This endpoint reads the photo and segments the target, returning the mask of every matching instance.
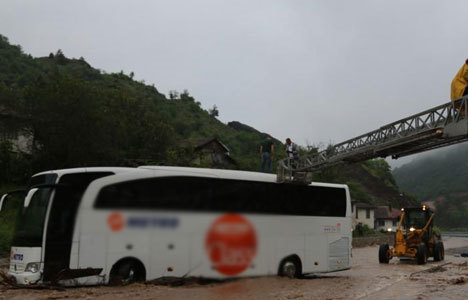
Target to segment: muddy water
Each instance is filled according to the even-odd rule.
[[[273,277],[250,278],[215,284],[172,287],[148,284],[135,284],[123,287],[91,287],[67,289],[63,291],[51,290],[3,290],[0,294],[0,299],[100,299],[104,300],[129,299],[187,299],[191,300],[206,299],[218,300],[241,299],[467,299],[468,291],[468,259],[451,255],[446,255],[446,261],[437,263],[430,260],[427,265],[420,266],[410,262],[401,261],[394,259],[387,265],[380,265],[377,258],[378,246],[353,249],[353,266],[351,270],[319,276],[309,276],[303,279],[292,279]],[[468,238],[453,238],[444,239],[445,248],[468,247]],[[439,265],[444,265],[432,272],[415,273]]]

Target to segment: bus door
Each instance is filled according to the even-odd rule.
[[[44,281],[54,281],[62,279],[69,279],[66,273],[69,269],[73,235],[77,212],[82,196],[89,184],[96,179],[115,174],[111,172],[90,172],[88,173],[75,173],[63,175],[59,181],[62,186],[56,188],[47,226],[44,262]]]
[[[311,272],[322,272],[328,270],[328,237],[324,234],[318,234],[314,235],[306,235],[305,240],[306,243],[304,269]]]
[[[189,272],[190,262],[189,263],[190,250],[189,237],[184,233],[175,234],[153,235],[151,243],[152,244],[151,255],[151,274],[157,277],[168,276],[184,276]]]

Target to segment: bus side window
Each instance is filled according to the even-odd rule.
[[[161,177],[120,183],[104,187],[99,194],[94,207],[99,208],[155,209],[166,210],[184,210],[193,211],[206,209],[210,205],[207,205],[211,195],[211,188],[206,179],[195,177]]]
[[[304,215],[315,216],[345,216],[346,210],[346,194],[344,189],[340,188],[316,187],[238,180],[197,177],[181,176],[179,177],[166,177],[146,179],[119,183],[105,187],[100,191],[95,204],[95,208],[128,208],[193,211],[269,214]]]
[[[213,187],[213,193],[210,202],[210,211],[218,211],[254,213],[262,213],[268,208],[265,207],[266,191],[265,184],[256,182],[252,182],[237,180],[228,180],[212,179]]]

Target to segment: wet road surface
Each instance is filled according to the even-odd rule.
[[[105,300],[128,299],[187,299],[191,300],[206,299],[220,300],[239,299],[465,299],[468,294],[468,259],[459,256],[460,251],[468,250],[468,238],[462,237],[444,237],[445,247],[447,251],[445,261],[439,262],[430,261],[425,265],[418,265],[411,261],[401,261],[394,259],[387,265],[379,264],[377,258],[378,246],[353,249],[353,265],[351,270],[316,276],[311,275],[301,279],[280,278],[275,276],[267,277],[241,279],[220,283],[212,283],[204,285],[192,284],[177,287],[149,284],[135,284],[119,287],[92,287],[70,288],[61,291],[57,290],[1,290],[0,295],[0,300],[5,299],[100,299]]]

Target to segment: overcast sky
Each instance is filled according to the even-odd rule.
[[[224,122],[237,120],[283,140],[288,136],[301,145],[343,141],[409,115],[449,101],[451,81],[468,56],[468,0],[439,1],[419,0],[386,1],[372,0],[335,1],[331,0],[224,1],[218,0],[206,1],[172,0],[162,1],[110,0],[40,1],[0,0],[0,34],[7,36],[12,44],[20,44],[25,52],[35,56],[44,56],[61,48],[67,57],[83,57],[94,67],[110,72],[134,72],[137,79],[156,86],[160,92],[167,94],[169,90],[187,90],[207,109],[216,104],[220,112],[219,119]]]

